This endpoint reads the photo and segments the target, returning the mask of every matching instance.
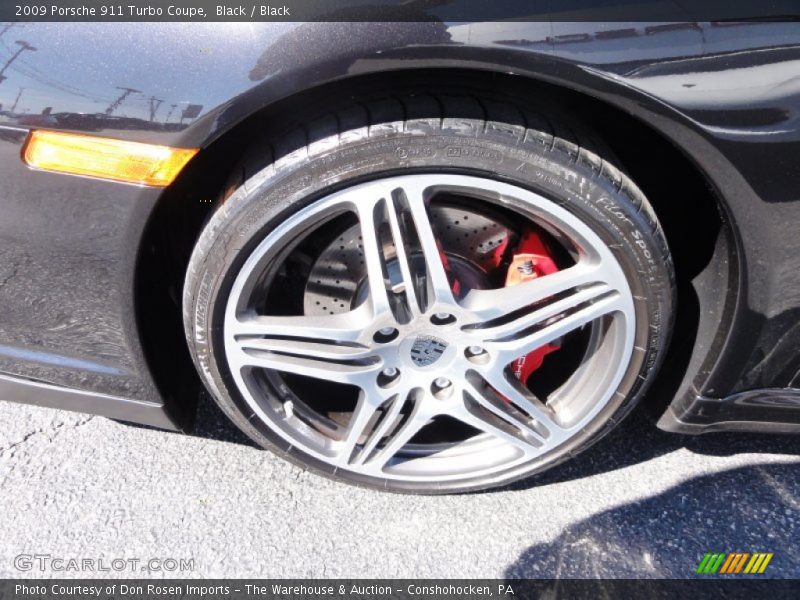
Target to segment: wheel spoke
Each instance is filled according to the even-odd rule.
[[[579,304],[571,306],[544,320],[528,319],[520,319],[519,327],[513,329],[502,337],[492,337],[482,341],[489,351],[495,353],[497,361],[501,364],[506,364],[566,335],[601,317],[619,311],[627,314],[628,307],[619,292],[607,291]]]
[[[597,300],[612,292],[611,288],[602,283],[575,290],[574,292],[542,301],[526,310],[519,311],[514,315],[509,315],[490,321],[466,326],[466,330],[475,330],[479,337],[486,339],[500,339],[510,337],[556,317],[569,310]]]
[[[549,442],[564,435],[565,429],[558,423],[556,413],[541,401],[518,380],[514,377],[509,377],[503,372],[480,375],[473,371],[467,374],[467,381],[482,398],[474,398],[490,410],[512,422],[517,422],[519,427],[528,429],[534,434]],[[489,408],[486,403],[492,404],[495,408]]]
[[[426,284],[423,295],[417,286],[417,298],[420,303],[420,308],[424,313],[437,304],[441,306],[456,304],[442,257],[442,251],[437,241],[426,206],[423,187],[405,185],[392,190],[391,195],[396,211],[395,216],[401,231],[402,238],[408,254],[420,254],[423,261],[425,271],[424,276]]]
[[[517,437],[527,446],[541,447],[551,436],[553,431],[560,429],[553,423],[552,418],[547,414],[547,409],[537,401],[523,394],[518,390],[506,385],[503,391],[498,390],[473,372],[467,376],[465,383],[465,389],[470,399],[487,413],[486,417],[491,414],[490,422],[494,422],[494,427],[500,427],[499,421],[506,425],[503,429],[508,433]],[[482,411],[476,411],[473,406],[472,414],[479,418]],[[523,406],[527,409],[524,413],[522,410]]]
[[[361,453],[359,463],[370,466],[379,471],[386,467],[397,454],[429,421],[433,415],[429,407],[423,400],[424,393],[420,388],[412,389],[406,396],[398,396],[393,407],[370,438]],[[399,411],[405,406],[408,410],[407,414],[398,422]],[[383,445],[379,444],[383,439]]]
[[[235,319],[231,322],[228,333],[233,338],[229,346],[230,351],[236,353],[230,359],[240,367],[249,366],[276,370],[330,381],[360,385],[367,385],[380,369],[382,362],[368,347],[356,341],[364,330],[356,325],[359,320],[354,311],[346,314],[326,316],[260,316],[252,315]]]
[[[355,205],[362,234],[362,240],[370,292],[375,314],[390,309],[400,323],[425,313],[435,305],[451,305],[455,303],[442,257],[442,252],[432,228],[421,187],[405,186],[394,188],[369,188],[376,198],[372,201],[362,202]],[[389,269],[391,261],[396,261],[397,269]]]
[[[248,366],[275,370],[328,381],[355,385],[360,387],[368,385],[370,379],[376,377],[381,367],[381,363],[379,359],[373,362],[339,362],[286,354],[281,354],[256,350],[242,349],[237,356],[238,362],[240,367]]]
[[[519,449],[526,456],[536,456],[544,445],[543,436],[520,418],[519,414],[502,405],[503,399],[498,396],[494,397],[488,395],[491,391],[478,389],[467,382],[464,387],[463,405],[458,410],[454,412],[453,416],[484,433],[501,440]]]
[[[551,298],[558,298],[580,287],[603,285],[608,289],[615,289],[601,264],[584,259],[575,265],[566,269],[513,286],[490,290],[470,290],[461,303],[463,307],[471,311],[477,317],[471,328],[482,328],[493,321],[531,309]]]
[[[362,390],[359,394],[357,403],[349,422],[337,454],[338,458],[337,462],[343,466],[356,464],[356,449],[361,439],[370,434],[368,426],[379,414],[380,407],[374,404],[375,396]],[[393,399],[389,398],[383,405],[389,404]]]
[[[375,356],[372,350],[365,346],[359,344],[343,345],[306,340],[299,338],[284,339],[264,338],[244,338],[238,343],[245,352],[249,350],[258,353],[267,352],[286,355],[295,355],[323,361],[367,361]]]
[[[405,390],[393,394],[377,408],[368,402],[367,395],[362,394],[348,428],[348,432],[340,455],[344,464],[351,465],[360,465],[365,463],[377,445],[390,429],[396,423],[405,399]],[[362,446],[355,451],[360,441]]]
[[[326,341],[330,343],[355,343],[363,336],[365,324],[369,322],[369,316],[362,306],[353,311],[334,315],[314,316],[305,315],[297,316],[283,316],[257,315],[251,312],[228,320],[225,327],[227,335],[238,338],[242,336],[293,339],[307,342],[313,340]]]
[[[379,196],[355,205],[357,212],[362,239],[363,252],[367,275],[370,299],[374,316],[390,312],[390,292],[387,288],[391,286],[386,259],[384,252],[384,242],[381,238],[381,234],[385,220],[385,200]]]
[[[416,235],[409,223],[408,212],[404,207],[404,199],[396,192],[387,193],[386,214],[390,227],[402,279],[402,292],[406,294],[408,312],[413,316],[417,316],[425,312],[426,297],[425,272],[420,273],[413,262],[410,254],[415,248]]]

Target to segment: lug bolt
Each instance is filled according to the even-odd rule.
[[[450,313],[444,312],[438,312],[433,314],[430,319],[433,324],[438,326],[443,325],[447,325],[452,323],[456,321],[456,317]]]
[[[444,377],[438,377],[433,382],[431,388],[431,392],[434,397],[439,400],[445,400],[453,395],[454,389],[451,381]]]
[[[478,345],[470,345],[465,352],[465,356],[467,359],[475,364],[483,365],[488,364],[490,357],[486,349]]]
[[[374,333],[373,340],[377,343],[384,344],[393,341],[397,337],[399,333],[397,329],[393,327],[388,326],[381,328]]]
[[[380,373],[377,378],[377,383],[380,387],[385,388],[395,385],[399,381],[400,373],[399,369],[392,367],[385,367]]]

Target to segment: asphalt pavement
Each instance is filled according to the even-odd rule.
[[[194,435],[174,434],[73,413],[0,402],[0,520],[0,577],[154,576],[159,577],[690,577],[705,552],[774,552],[765,577],[800,577],[800,447],[797,437],[736,434],[716,434],[698,437],[673,436],[658,431],[641,410],[582,457],[538,479],[495,492],[439,497],[402,496],[354,488],[307,473],[253,446],[204,398]],[[88,572],[70,569],[70,559],[96,560]],[[120,559],[146,561],[117,572]]]

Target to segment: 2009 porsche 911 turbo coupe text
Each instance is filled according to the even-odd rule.
[[[348,482],[387,490],[426,493],[466,491],[498,486],[548,469],[586,450],[634,409],[652,411],[661,430],[687,434],[725,430],[791,432],[800,431],[800,21],[780,18],[701,22],[443,22],[410,16],[391,22],[259,23],[5,23],[0,29],[0,399],[92,413],[168,429],[190,430],[202,385],[234,423],[259,444],[309,469]],[[421,10],[411,1],[393,11]]]

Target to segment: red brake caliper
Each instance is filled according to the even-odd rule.
[[[546,244],[535,231],[529,230],[523,234],[508,269],[505,283],[505,287],[521,284],[536,278],[554,273],[559,270],[552,258]],[[512,366],[513,372],[519,380],[525,383],[533,372],[540,368],[546,356],[561,347],[558,343],[548,343],[515,360]]]
[[[535,230],[529,230],[522,235],[507,271],[505,287],[521,284],[536,278],[554,273],[559,270],[552,258],[546,244]],[[560,348],[560,344],[556,342],[546,344],[515,360],[513,364],[513,371],[517,378],[525,383],[533,372],[540,368],[546,356]],[[499,265],[507,249],[508,237],[495,248],[493,252],[495,263]],[[449,261],[440,243],[438,243],[440,256],[446,271],[450,272]],[[456,278],[451,278],[451,285],[453,293],[458,297],[460,290],[460,283]]]

